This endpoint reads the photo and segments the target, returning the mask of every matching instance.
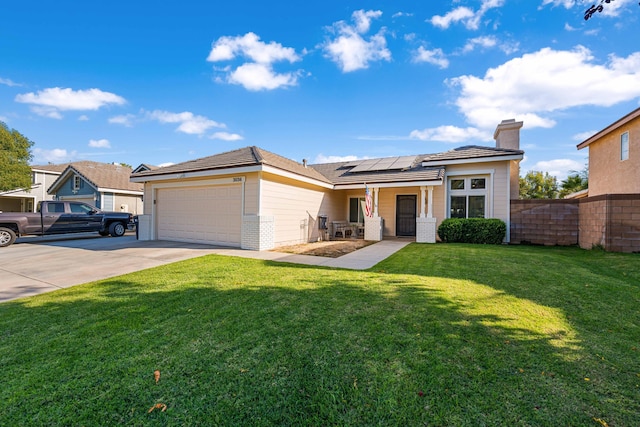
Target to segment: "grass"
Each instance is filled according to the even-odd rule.
[[[379,425],[640,426],[640,260],[639,256],[562,248],[412,244],[365,273],[211,255],[0,305],[0,425],[279,425]],[[166,404],[168,409],[148,412],[156,403]],[[153,380],[156,368],[162,373],[158,384]]]

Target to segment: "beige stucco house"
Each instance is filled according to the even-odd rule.
[[[32,186],[28,189],[17,189],[0,193],[0,212],[35,212],[40,201],[47,200],[51,200],[55,197],[47,192],[50,186],[61,174],[68,164],[62,164],[60,165],[37,165],[31,166]]]
[[[577,145],[579,150],[588,147],[589,153],[589,183],[588,196],[590,197],[607,194],[640,194],[640,108],[638,108]]]
[[[266,250],[280,246],[337,237],[360,236],[370,240],[380,240],[385,237],[404,236],[415,238],[419,242],[436,242],[436,227],[447,217],[488,217],[503,219],[509,231],[511,198],[518,198],[519,163],[524,154],[519,148],[519,130],[523,123],[506,119],[497,128],[495,133],[496,147],[467,146],[436,154],[416,155],[312,165],[295,161],[257,147],[248,147],[153,170],[140,171],[131,175],[131,182],[144,184],[144,214],[139,218],[139,238],[150,240],[169,240],[223,245],[256,250]],[[369,189],[372,201],[372,216],[364,215],[365,188]]]

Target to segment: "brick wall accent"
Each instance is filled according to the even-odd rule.
[[[511,200],[511,243],[525,243],[545,245],[578,245],[586,250],[601,245],[606,251],[631,253],[640,251],[640,194],[609,194],[581,199],[543,200]]]
[[[268,250],[274,248],[275,224],[274,217],[270,216],[245,215],[243,218],[242,229],[241,248],[251,250]]]
[[[580,209],[580,247],[589,249],[595,245],[601,245],[605,250],[615,252],[640,252],[640,194],[610,194],[597,196],[581,200]]]
[[[522,243],[544,245],[578,245],[578,229],[579,213],[578,200],[563,200],[534,199],[532,200],[511,200],[511,209],[510,243],[518,244]]]

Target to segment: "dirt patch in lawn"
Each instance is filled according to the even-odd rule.
[[[272,251],[296,254],[309,255],[336,258],[357,250],[376,242],[373,241],[357,240],[328,241],[324,241],[279,247]]]

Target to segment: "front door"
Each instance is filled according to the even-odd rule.
[[[416,195],[398,195],[396,203],[396,236],[416,236],[416,219],[417,197]]]

